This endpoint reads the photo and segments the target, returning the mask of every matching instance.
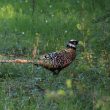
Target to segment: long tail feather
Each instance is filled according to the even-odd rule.
[[[0,63],[17,63],[24,64],[29,63],[34,64],[34,61],[32,60],[28,60],[20,59],[16,59],[14,60],[0,60]]]

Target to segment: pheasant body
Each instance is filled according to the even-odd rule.
[[[68,44],[67,43],[67,48],[63,50],[58,52],[54,52],[42,55],[40,57],[37,62],[37,64],[53,72],[54,75],[58,74],[62,69],[70,65],[75,58],[76,56],[76,52],[75,44],[77,44],[78,42],[75,40],[70,40]],[[74,44],[72,45],[73,42]]]

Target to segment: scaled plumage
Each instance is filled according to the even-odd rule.
[[[64,68],[71,64],[74,59],[75,59],[76,55],[76,46],[78,43],[78,41],[74,40],[70,40],[68,43],[66,48],[65,49],[58,52],[54,52],[42,55],[40,57],[37,62],[37,64],[53,72],[54,75],[56,75]]]

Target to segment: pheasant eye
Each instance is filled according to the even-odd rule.
[[[48,59],[50,57],[46,55],[45,58]]]
[[[75,41],[73,42],[72,43],[72,44],[77,45],[77,42]]]

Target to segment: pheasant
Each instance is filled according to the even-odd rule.
[[[53,72],[53,75],[58,75],[60,71],[68,66],[72,63],[76,56],[76,47],[78,43],[78,41],[76,40],[70,40],[67,44],[66,48],[58,52],[54,52],[45,54],[40,56],[37,61],[29,60],[18,59],[12,60],[0,60],[0,63],[23,63],[21,64],[29,63],[39,66],[39,65]]]
[[[70,40],[67,44],[66,48],[58,52],[54,52],[42,55],[41,55],[37,61],[38,62],[34,64],[37,65],[39,65],[53,72],[53,75],[58,75],[60,71],[64,68],[65,68],[70,65],[75,58],[76,56],[76,47],[78,43],[78,41],[76,40]]]

